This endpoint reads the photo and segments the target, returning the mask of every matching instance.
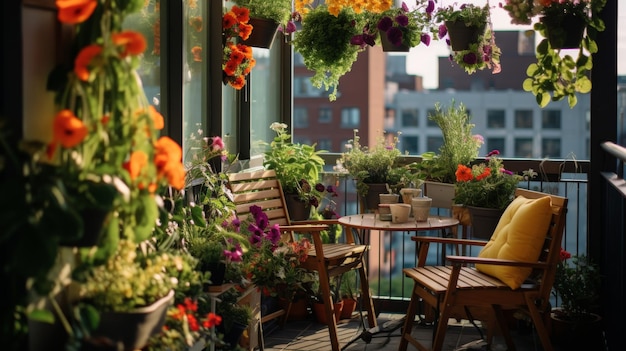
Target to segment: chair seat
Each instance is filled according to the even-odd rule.
[[[365,245],[341,244],[322,244],[325,261],[326,260],[338,260],[351,257],[363,255],[362,254],[369,248]],[[314,249],[313,245],[309,251],[309,256],[314,257],[316,256],[315,247]]]
[[[407,268],[403,270],[406,276],[420,282],[427,290],[437,294],[445,294],[448,289],[448,284],[452,270],[452,266],[427,266],[421,267]],[[498,279],[485,274],[478,271],[473,268],[466,267],[462,267],[459,276],[457,290],[470,289],[503,289],[510,290],[509,287]]]

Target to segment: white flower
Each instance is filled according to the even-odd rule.
[[[277,122],[273,122],[270,126],[270,129],[278,133],[283,131],[288,127],[286,124]]]

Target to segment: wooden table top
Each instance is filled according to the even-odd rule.
[[[396,231],[421,231],[442,229],[455,226],[459,224],[459,220],[451,217],[439,216],[429,216],[428,220],[423,222],[416,222],[413,218],[409,218],[409,221],[405,223],[393,223],[390,221],[380,221],[378,214],[369,213],[367,214],[359,214],[340,217],[338,221],[341,225],[358,229],[373,230]]]

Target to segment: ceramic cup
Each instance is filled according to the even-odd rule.
[[[421,189],[413,188],[403,188],[400,190],[400,194],[402,197],[403,203],[410,204],[411,204],[411,202],[412,198],[421,196],[422,192],[422,190]]]
[[[414,217],[416,222],[422,222],[427,221],[432,203],[432,198],[426,197],[414,197],[412,200],[412,209]]]
[[[408,222],[409,218],[409,214],[411,209],[411,205],[401,203],[397,203],[395,204],[391,204],[389,205],[391,213],[392,221],[392,223],[404,223]]]
[[[382,204],[387,204],[398,203],[399,199],[399,195],[397,194],[392,194],[386,193],[388,194],[379,194],[379,203]]]

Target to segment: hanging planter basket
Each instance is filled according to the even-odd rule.
[[[585,27],[585,23],[584,19],[573,14],[569,14],[562,17],[546,16],[543,17],[539,20],[546,26],[547,37],[551,47],[554,49],[578,49],[581,43]]]
[[[384,52],[409,52],[410,48],[409,46],[403,43],[399,45],[394,45],[388,38],[386,33],[380,33],[381,45],[382,47]]]
[[[453,51],[461,51],[470,49],[470,44],[478,42],[479,36],[485,32],[485,26],[480,26],[482,27],[472,25],[467,27],[464,21],[446,21],[445,24],[447,29],[451,47]]]
[[[260,18],[251,18],[247,23],[253,26],[252,31],[248,39],[243,41],[243,44],[254,47],[265,48],[270,48],[273,42],[279,24],[272,20]]]

